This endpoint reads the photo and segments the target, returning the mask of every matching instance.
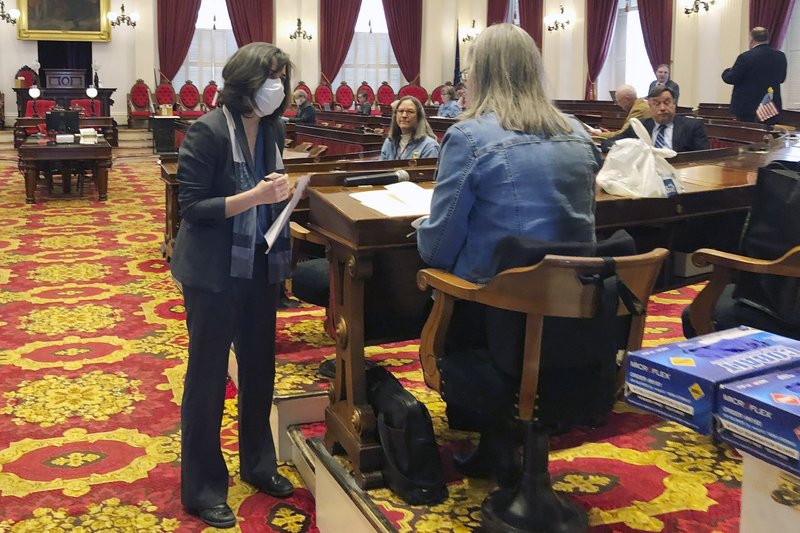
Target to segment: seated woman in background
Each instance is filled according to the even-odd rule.
[[[427,120],[421,103],[414,96],[405,96],[399,100],[393,114],[389,133],[382,147],[380,160],[433,158],[439,155],[439,145],[433,132]]]
[[[599,153],[580,124],[557,110],[545,95],[542,57],[532,38],[523,30],[511,24],[495,24],[480,33],[472,45],[466,82],[470,103],[457,122],[446,131],[442,144],[429,218],[423,221],[417,231],[418,250],[424,262],[473,282],[485,282],[496,274],[491,267],[494,248],[503,237],[514,236],[553,242],[595,242],[595,176],[599,168]],[[454,457],[455,466],[465,475],[478,477],[495,476],[502,487],[512,485],[517,471],[514,452],[513,397],[488,400],[494,405],[488,408],[478,396],[479,390],[447,375],[445,362],[439,362],[450,428],[482,433],[478,449],[466,458]],[[521,360],[503,361],[487,350],[473,357],[469,348],[476,346],[486,329],[459,321],[450,323],[445,359],[467,375],[479,377],[487,367],[497,374],[511,392],[521,376]]]
[[[462,110],[456,98],[456,92],[454,86],[449,85],[442,88],[441,94],[443,102],[439,107],[437,112],[437,116],[450,118],[454,118],[461,114]]]
[[[294,100],[297,106],[296,116],[288,118],[288,122],[308,124],[316,124],[316,112],[312,103],[308,101],[306,93],[302,90],[296,90],[293,94]]]

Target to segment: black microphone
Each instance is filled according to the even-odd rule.
[[[366,185],[384,185],[407,181],[411,181],[409,174],[406,170],[399,169],[395,171],[359,176],[344,178],[343,185],[348,187]]]

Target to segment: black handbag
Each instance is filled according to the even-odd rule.
[[[759,169],[751,208],[741,238],[740,247],[742,254],[753,258],[769,260],[777,259],[794,247],[800,245],[800,162],[777,161]],[[737,280],[733,296],[742,303],[756,308],[767,313],[788,325],[800,326],[800,279],[783,276],[748,273],[741,272]]]
[[[385,458],[382,472],[386,486],[411,505],[442,503],[448,494],[430,414],[424,404],[419,401],[385,368],[377,366],[366,371],[367,401],[376,413],[378,434]]]

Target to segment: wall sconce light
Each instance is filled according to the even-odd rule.
[[[295,31],[289,35],[289,39],[301,39],[310,40],[312,39],[312,35],[302,29],[301,23],[301,19],[297,17],[297,25]]]
[[[694,0],[692,3],[684,8],[684,12],[686,15],[690,15],[693,13],[698,13],[702,7],[706,12],[709,11],[709,7],[715,3],[715,0],[703,1],[698,0]]]
[[[28,90],[29,97],[33,99],[33,116],[38,118],[37,107],[37,100],[41,95],[41,91],[37,85],[32,85]]]
[[[4,2],[0,0],[0,20],[2,20],[13,25],[15,24],[21,13],[18,9],[11,9],[7,12],[5,11]]]
[[[544,23],[545,23],[548,31],[556,31],[560,29],[564,29],[570,22],[569,18],[564,14],[564,8],[563,3],[560,7],[560,11],[559,15],[552,15],[545,17]]]
[[[108,11],[107,17],[112,27],[121,26],[119,25],[125,24],[131,27],[135,27],[138,20],[139,20],[139,16],[138,12],[132,12],[129,16],[125,12],[124,2],[121,6],[119,15],[113,11]]]
[[[474,40],[478,33],[475,27],[476,22],[473,18],[471,27],[464,31],[465,35],[462,39],[462,42],[470,42]]]

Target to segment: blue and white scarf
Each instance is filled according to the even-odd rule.
[[[232,277],[250,279],[252,278],[255,249],[258,233],[257,206],[234,216],[230,274]],[[277,284],[290,276],[291,253],[288,224],[283,230],[268,254],[268,282]],[[231,142],[233,162],[236,183],[235,190],[236,194],[249,190],[255,186],[257,182],[247,164],[236,136],[236,127],[234,119],[227,107],[223,107]],[[269,217],[268,224],[275,220],[283,208],[285,201],[267,205]],[[280,162],[280,153],[276,144],[276,160]]]

